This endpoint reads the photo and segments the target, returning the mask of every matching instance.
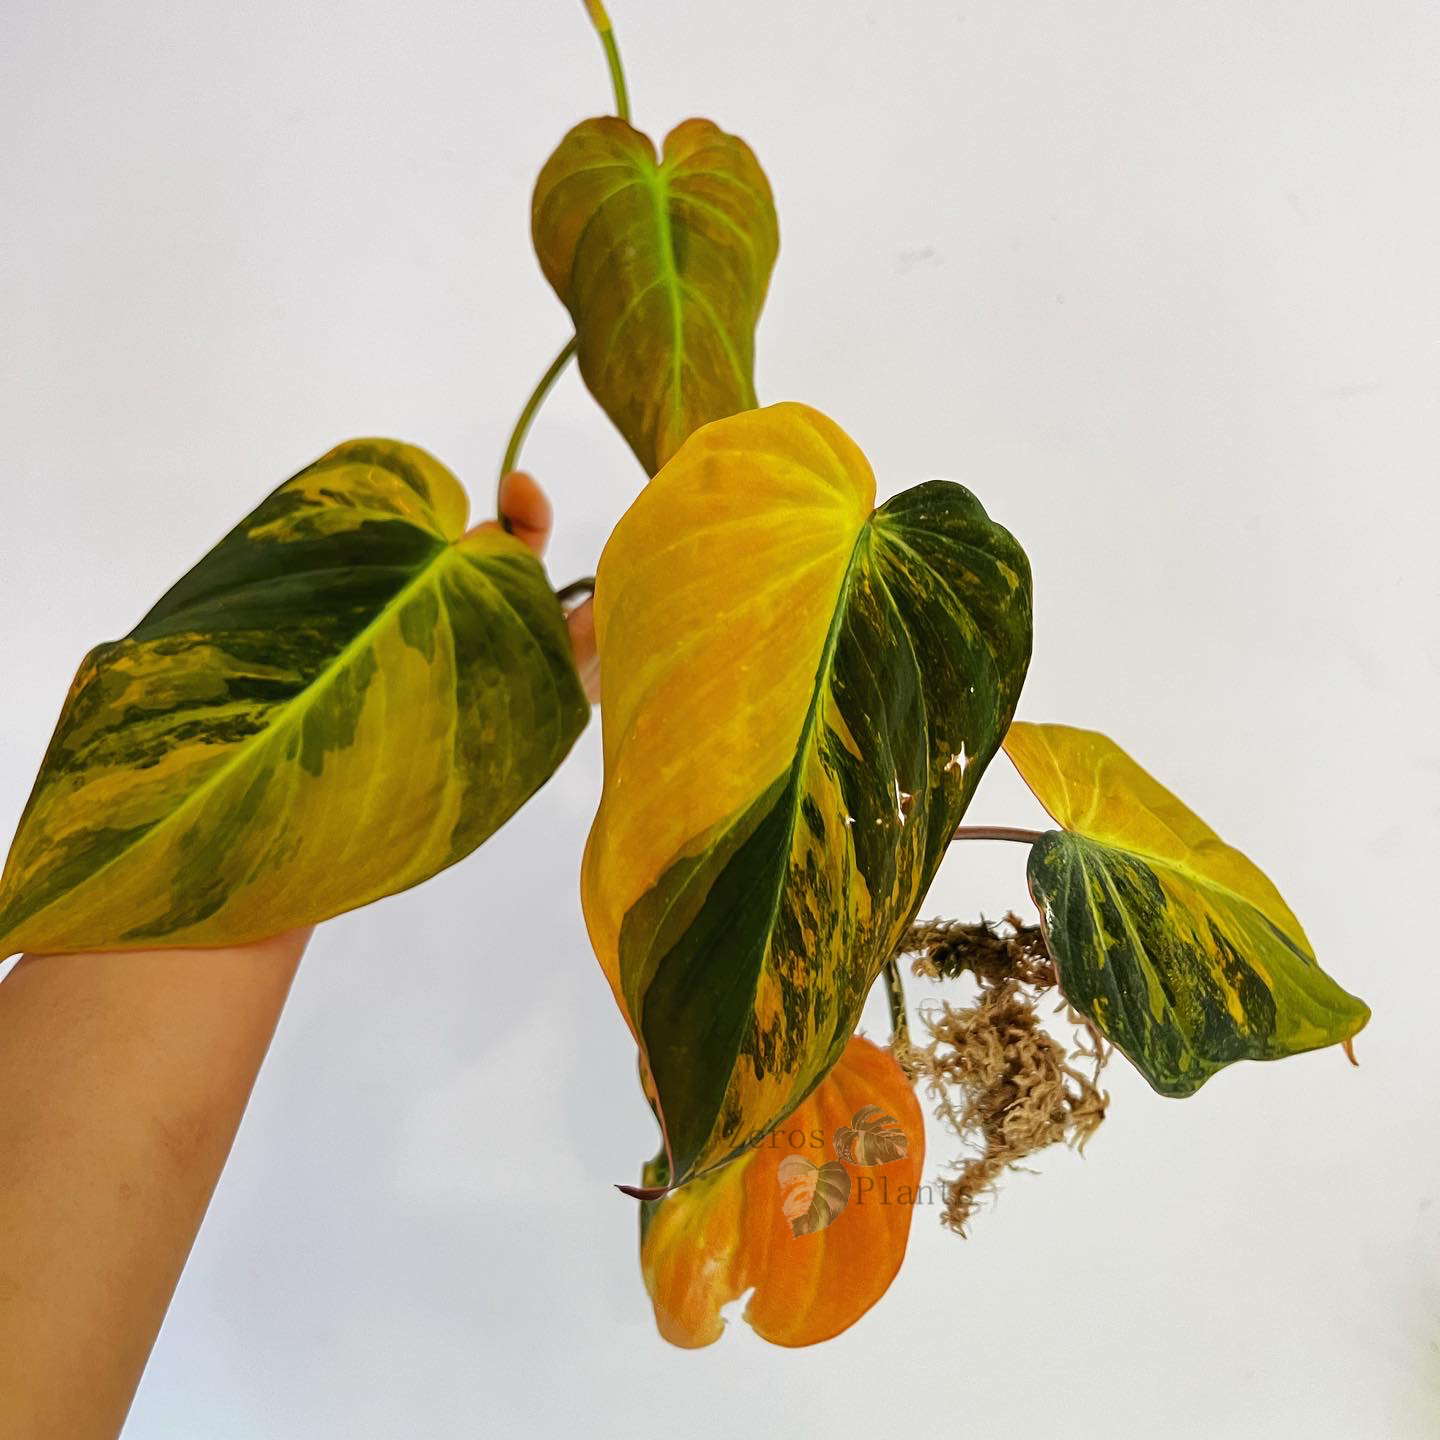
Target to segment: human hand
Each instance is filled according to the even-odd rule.
[[[553,508],[545,493],[532,476],[522,471],[514,471],[503,477],[499,492],[499,509],[516,538],[525,544],[539,557],[543,557],[553,526]],[[569,609],[566,616],[576,666],[586,694],[592,704],[599,701],[600,676],[593,617],[593,596]],[[492,528],[500,522],[488,521],[478,528]]]

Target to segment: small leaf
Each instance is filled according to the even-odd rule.
[[[167,593],[125,639],[96,648],[83,662],[60,717],[0,881],[0,953],[240,943],[315,922],[418,883],[471,851],[500,826],[553,771],[589,718],[559,606],[534,555],[496,527],[465,534],[467,498],[454,476],[424,451],[389,440],[357,440],[340,446],[276,490]]]
[[[710,1344],[724,1332],[723,1307],[751,1291],[743,1317],[768,1341],[791,1347],[824,1341],[852,1325],[883,1296],[903,1261],[914,1207],[926,1198],[921,1182],[924,1159],[923,1115],[909,1082],[889,1053],[856,1036],[828,1075],[779,1130],[719,1170],[642,1206],[642,1266],[660,1332],[669,1342],[690,1348]],[[829,1226],[795,1239],[777,1178],[796,1159],[816,1174],[845,1168],[835,1161],[816,1167],[808,1157],[822,1155],[827,1140],[868,1099],[899,1117],[914,1142],[910,1154],[857,1179],[848,1175],[849,1203]],[[647,1181],[663,1176],[664,1157],[647,1169]]]
[[[1048,832],[1031,849],[1027,874],[1064,993],[1163,1095],[1187,1096],[1223,1067],[1237,1060],[1278,1058],[1345,1041],[1363,1027],[1371,1012],[1320,970],[1304,930],[1269,879],[1105,736],[1067,726],[1015,723],[1005,739],[1005,749],[1031,790],[1065,831]]]
[[[595,609],[604,685],[604,791],[582,867],[582,896],[592,944],[642,1049],[677,1184],[730,1157],[802,1101],[844,1048],[872,983],[921,903],[961,816],[1011,717],[1030,653],[1030,572],[1022,550],[963,486],[936,480],[901,494],[873,513],[874,478],[863,455],[835,424],[807,406],[782,404],[728,418],[699,430],[644,491],[613,533],[599,564]]]
[[[842,1161],[859,1166],[871,1166],[883,1164],[905,1156],[907,1152],[907,1136],[893,1117],[874,1105],[867,1105],[855,1114],[849,1127],[843,1127],[836,1132],[834,1139],[836,1153]]]
[[[658,163],[652,141],[619,118],[604,117],[585,121],[570,131],[540,173],[532,204],[532,236],[542,270],[575,321],[581,374],[596,398],[651,475],[699,425],[754,406],[754,335],[778,248],[777,221],[768,183],[749,146],[705,120],[690,119],[668,134]]]

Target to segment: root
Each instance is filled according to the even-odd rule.
[[[1008,933],[983,919],[974,925],[945,919],[922,922],[910,927],[896,953],[915,956],[913,974],[935,980],[959,979],[968,972],[980,981],[995,984],[1008,978],[1040,990],[1054,987],[1058,981],[1039,926],[1026,926],[1013,912],[1002,922]]]
[[[916,956],[913,972],[934,979],[955,979],[968,973],[979,987],[974,1005],[958,1009],[943,1001],[921,1006],[921,1018],[930,1033],[928,1046],[910,1045],[897,1057],[914,1080],[924,1079],[938,1116],[976,1153],[957,1164],[957,1175],[944,1183],[944,1224],[962,1235],[980,1199],[993,1190],[1002,1174],[1039,1150],[1058,1142],[1082,1150],[1104,1118],[1109,1096],[1097,1086],[1108,1052],[1101,1036],[1062,1000],[1058,1009],[1083,1036],[1069,1050],[1041,1027],[1036,1004],[1058,981],[1039,930],[1010,914],[1002,925],[934,921],[913,926],[897,952]],[[1088,1059],[1094,1063],[1089,1074],[1071,1062]]]

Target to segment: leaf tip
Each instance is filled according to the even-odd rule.
[[[614,1188],[621,1193],[636,1199],[644,1201],[656,1200],[664,1196],[674,1187],[668,1186],[633,1186],[616,1183]]]

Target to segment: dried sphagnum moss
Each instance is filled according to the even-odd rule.
[[[921,1005],[920,1015],[931,1036],[928,1046],[910,1044],[896,1057],[915,1080],[924,1079],[939,1115],[976,1154],[958,1164],[958,1174],[944,1185],[944,1223],[962,1235],[979,1199],[993,1188],[1003,1172],[1044,1147],[1062,1142],[1082,1149],[1104,1118],[1109,1096],[1096,1084],[1108,1052],[1101,1037],[1063,1001],[1057,1008],[1086,1038],[1068,1049],[1041,1027],[1036,1004],[1058,981],[1039,930],[1010,914],[1001,925],[929,921],[912,927],[896,953],[914,956],[913,973],[937,980],[972,976],[979,987],[974,1005],[957,1008],[944,1001]],[[1093,1062],[1090,1074],[1070,1063],[1077,1058]]]

